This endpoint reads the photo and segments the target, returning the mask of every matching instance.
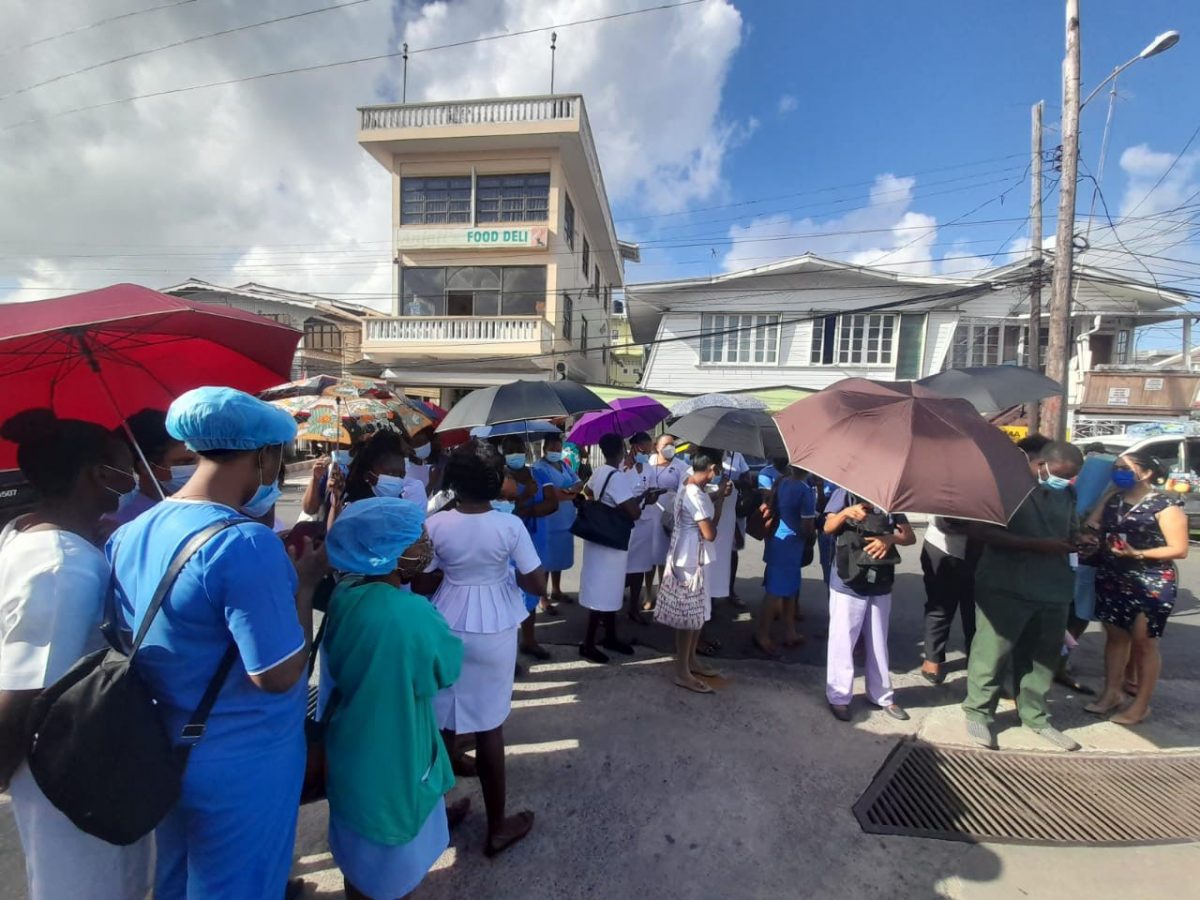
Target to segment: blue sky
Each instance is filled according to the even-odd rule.
[[[1046,0],[996,3],[904,2],[817,3],[762,0],[738,4],[745,24],[721,98],[721,115],[730,122],[756,122],[751,133],[729,149],[723,165],[723,206],[766,197],[766,202],[656,219],[635,218],[628,225],[654,240],[713,244],[647,253],[647,265],[630,275],[638,279],[701,273],[764,263],[781,249],[799,251],[814,240],[766,240],[743,246],[731,260],[729,242],[716,239],[731,227],[768,214],[812,221],[796,231],[806,234],[838,229],[843,215],[866,205],[871,181],[883,174],[916,175],[911,191],[891,190],[910,202],[903,208],[937,220],[936,240],[921,245],[921,258],[978,256],[1000,265],[1017,257],[1003,252],[1027,238],[1030,105],[1045,99],[1046,149],[1058,145],[1064,36],[1063,3]],[[1162,31],[1177,29],[1184,37],[1170,52],[1134,64],[1120,79],[1103,193],[1115,218],[1132,181],[1119,163],[1123,152],[1137,144],[1173,158],[1200,122],[1200,92],[1196,91],[1200,54],[1200,4],[1157,1],[1089,0],[1083,11],[1083,94]],[[1082,114],[1082,159],[1087,171],[1096,170],[1107,103],[1107,89]],[[1057,190],[1046,201],[1046,234],[1053,235]],[[617,218],[640,215],[637,201],[617,204]],[[1080,215],[1086,213],[1092,190],[1086,181],[1080,188]],[[1093,227],[1093,243],[1107,241],[1112,232],[1102,223]],[[789,226],[775,222],[759,233],[777,236]],[[949,260],[934,265],[935,270],[955,271]],[[839,256],[837,239],[828,240],[827,251]],[[949,224],[985,203],[961,225]],[[915,227],[904,234],[919,238],[926,231]],[[922,269],[918,260],[900,271]]]

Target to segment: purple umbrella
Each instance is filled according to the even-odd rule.
[[[621,398],[611,401],[609,410],[585,413],[576,424],[568,435],[568,441],[584,446],[596,445],[605,434],[615,433],[626,439],[641,431],[647,431],[665,420],[669,414],[669,409],[647,395],[628,398]]]

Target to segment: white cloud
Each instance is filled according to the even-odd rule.
[[[786,94],[780,97],[778,101],[778,114],[785,115],[794,111],[798,108],[798,100],[794,95]]]
[[[935,266],[929,259],[937,234],[937,221],[933,216],[911,210],[915,178],[883,174],[876,177],[865,206],[829,219],[803,218],[795,219],[783,213],[757,218],[746,225],[734,224],[729,231],[730,248],[723,263],[727,270],[765,263],[768,258],[781,259],[810,252],[816,255],[845,260],[856,264],[892,267],[909,274],[931,274]]]
[[[0,132],[0,193],[7,209],[0,222],[0,299],[9,285],[48,287],[53,291],[12,291],[7,298],[30,299],[126,279],[160,287],[192,275],[219,283],[256,280],[294,289],[353,294],[386,305],[392,267],[387,249],[390,193],[386,172],[356,145],[356,107],[399,97],[399,58],[177,94],[99,109]],[[558,30],[556,90],[585,93],[611,199],[638,199],[652,212],[673,210],[722,191],[725,155],[753,126],[724,120],[720,114],[721,91],[741,36],[742,18],[729,0],[711,0],[702,5]],[[639,0],[457,0],[453,3],[371,0],[343,9],[203,41],[96,70],[0,102],[0,126],[131,95],[394,51],[405,40],[412,49],[635,9]],[[56,0],[53,18],[36,3],[6,3],[0,85],[20,87],[122,54],[318,6],[293,0],[208,0],[127,19],[24,50],[4,52],[54,32],[128,11],[128,0]],[[542,33],[410,56],[409,101],[546,92],[549,78],[549,34]]]

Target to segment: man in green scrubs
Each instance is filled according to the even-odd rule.
[[[1030,457],[1030,469],[1039,482],[1005,527],[975,526],[971,534],[986,545],[976,573],[977,630],[970,648],[967,697],[963,706],[970,740],[989,749],[997,748],[992,725],[1002,690],[1011,676],[1017,687],[1016,704],[1023,724],[1055,746],[1068,751],[1079,749],[1079,744],[1050,725],[1046,696],[1056,672],[1073,595],[1074,573],[1068,560],[1077,543],[1078,521],[1070,480],[1078,474],[1083,462],[1079,449],[1064,442],[1051,442]]]

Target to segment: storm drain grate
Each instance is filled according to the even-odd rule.
[[[893,751],[853,810],[864,832],[963,841],[1044,844],[1106,845],[1170,843],[1200,840],[1200,753],[1119,754],[1099,753],[1025,753],[937,747],[917,742],[903,742]]]

